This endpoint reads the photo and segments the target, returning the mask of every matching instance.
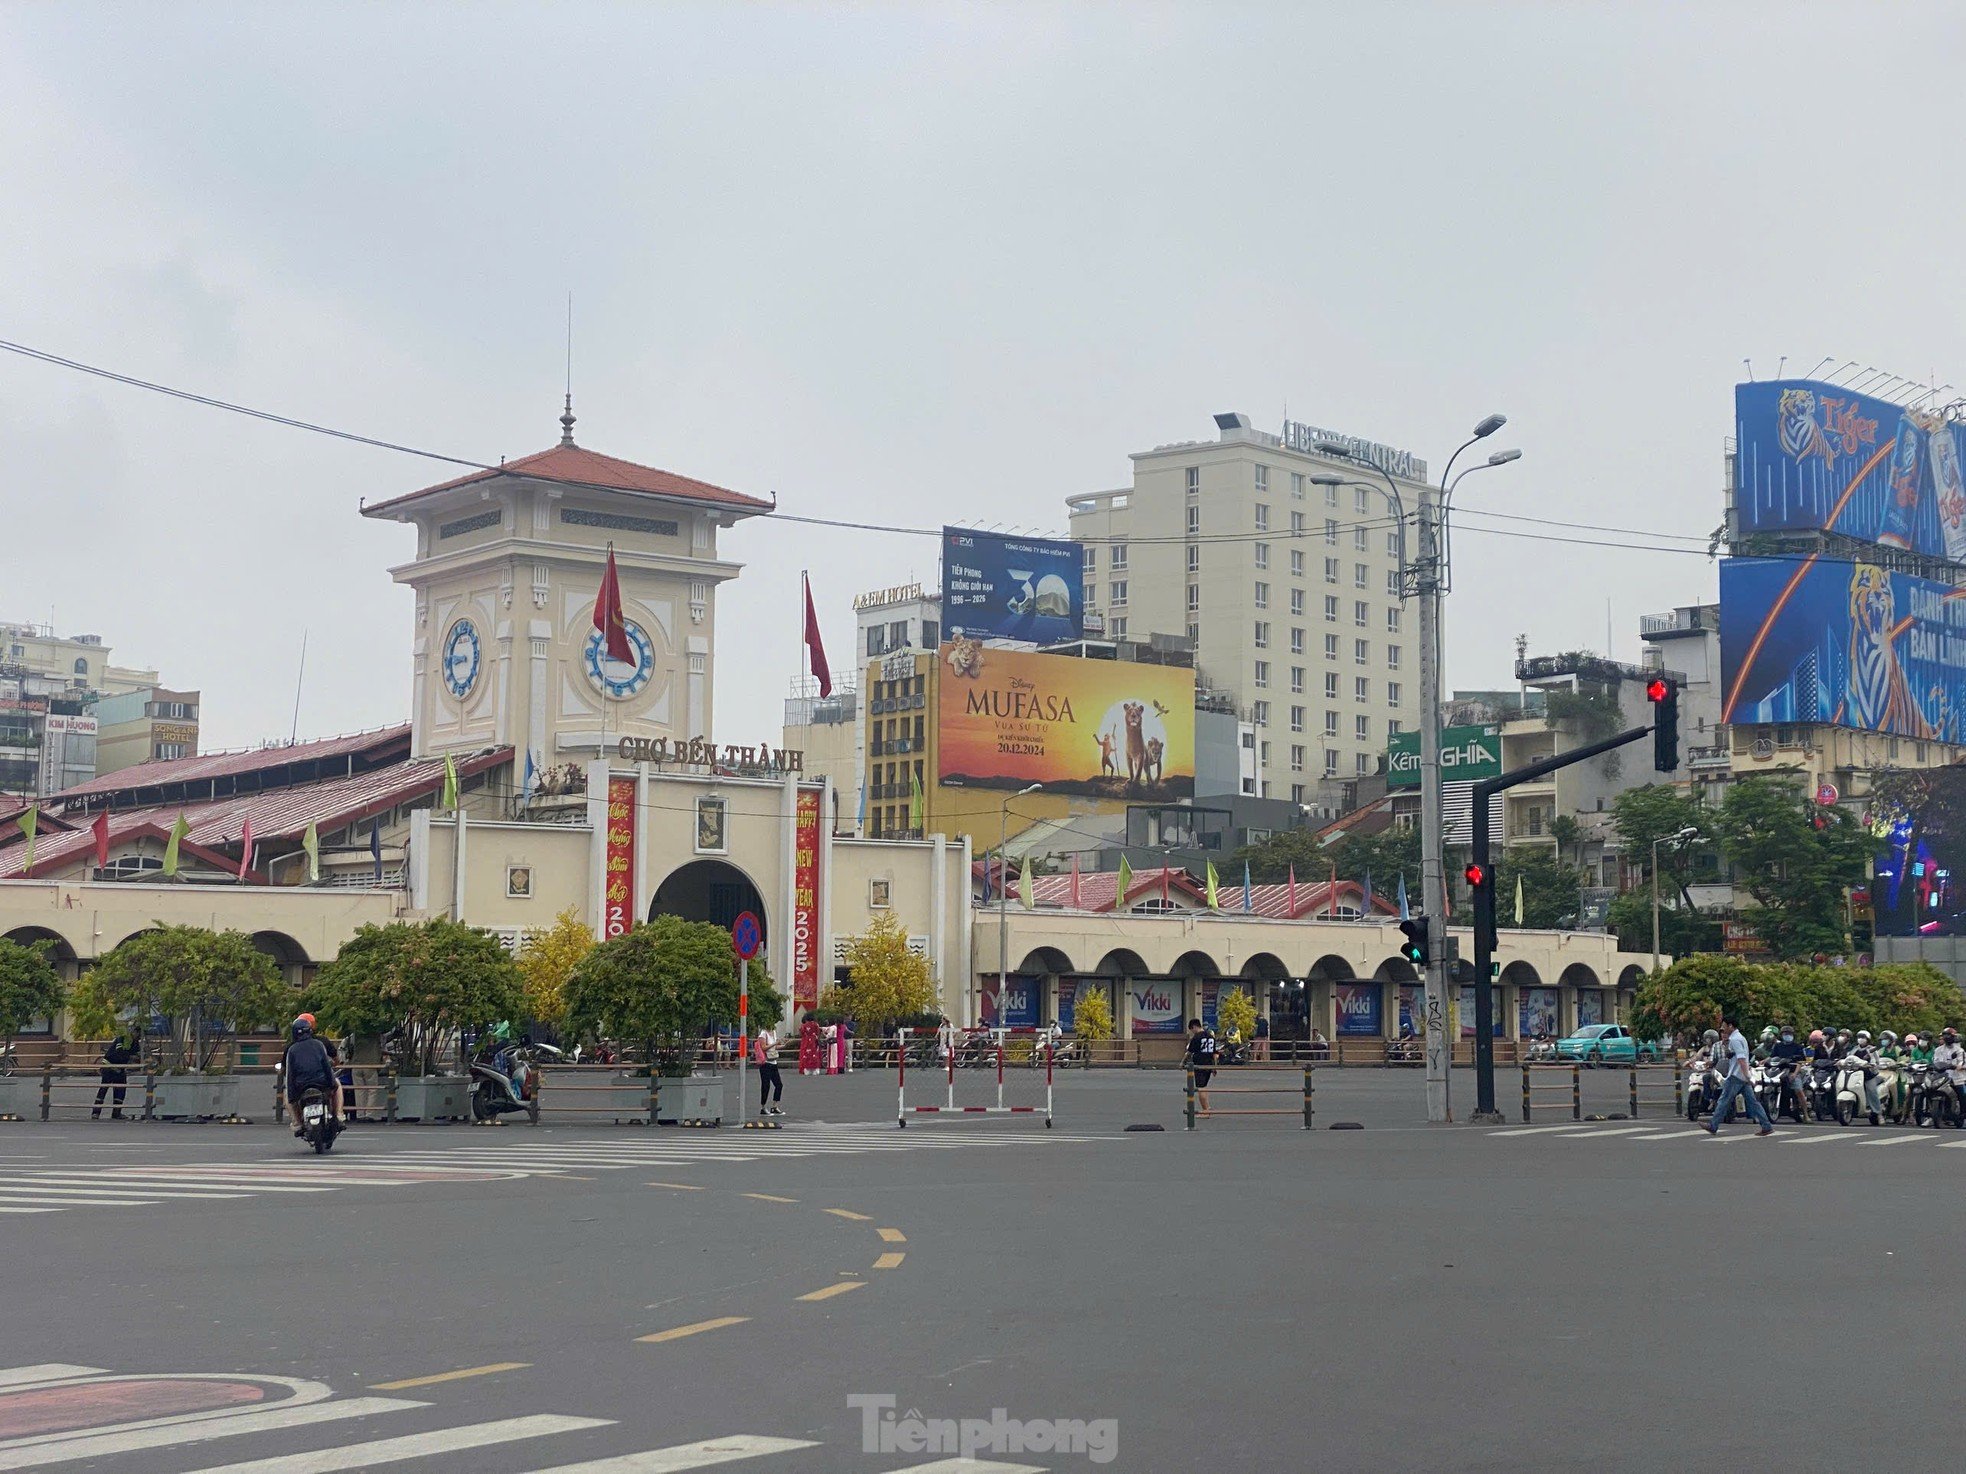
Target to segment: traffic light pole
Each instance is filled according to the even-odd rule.
[[[1473,1121],[1502,1121],[1495,1102],[1493,1035],[1494,1024],[1493,955],[1496,943],[1495,875],[1490,863],[1490,802],[1493,796],[1517,785],[1640,740],[1655,730],[1645,725],[1472,785],[1472,866],[1479,866],[1485,880],[1473,889],[1475,997],[1476,1004],[1474,1024],[1477,1101]]]
[[[1439,663],[1439,631],[1441,596],[1437,503],[1423,491],[1418,510],[1417,594],[1419,621],[1422,905],[1428,926],[1424,1027],[1428,1120],[1434,1124],[1452,1121],[1450,1085],[1451,1047],[1447,1028],[1446,927],[1448,915],[1443,860],[1440,754],[1441,673]]]

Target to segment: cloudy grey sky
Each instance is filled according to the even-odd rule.
[[[1956,103],[1966,24],[1951,5],[1257,5],[53,4],[0,2],[0,337],[377,436],[484,460],[541,450],[557,436],[565,291],[577,296],[576,402],[583,444],[763,495],[803,513],[920,524],[973,520],[1064,530],[1063,498],[1128,480],[1128,451],[1212,433],[1211,412],[1238,408],[1273,430],[1284,412],[1443,460],[1472,420],[1499,408],[1525,460],[1464,487],[1465,505],[1698,536],[1720,521],[1721,451],[1742,359],[1805,370],[1825,354],[1966,383]],[[407,529],[359,519],[355,505],[441,479],[433,464],[274,428],[0,355],[0,614],[102,633],[119,658],[204,690],[208,746],[285,735],[302,629],[312,632],[302,732],[377,726],[407,712],[409,598],[385,572],[412,552]],[[1715,594],[1705,559],[1469,535],[1457,539],[1448,680],[1462,687],[1506,682],[1518,631],[1538,650],[1603,646],[1609,597],[1618,656],[1636,657],[1636,616]],[[728,539],[747,570],[720,606],[719,738],[771,738],[796,652],[798,570],[812,567],[836,664],[844,664],[857,588],[934,576],[935,543],[752,522]]]

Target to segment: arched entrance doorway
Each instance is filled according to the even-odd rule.
[[[677,868],[658,887],[649,905],[648,920],[667,914],[728,928],[743,911],[751,911],[759,918],[768,948],[771,921],[759,890],[745,872],[725,860],[699,859]]]

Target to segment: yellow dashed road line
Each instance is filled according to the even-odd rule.
[[[449,1372],[371,1385],[375,1390],[392,1391],[421,1387],[513,1370],[524,1369],[531,1364],[507,1362],[462,1369]]]
[[[795,1204],[798,1200],[793,1198],[754,1192],[747,1192],[741,1195],[751,1199],[762,1201],[785,1204]]]
[[[887,1270],[898,1268],[905,1259],[905,1253],[898,1251],[884,1253],[878,1257],[873,1266],[874,1270]]]
[[[869,1222],[873,1221],[869,1215],[865,1215],[839,1208],[829,1208],[822,1211],[847,1220],[859,1222]]]
[[[864,1287],[864,1281],[852,1280],[845,1280],[816,1291],[796,1297],[799,1301],[806,1302],[823,1301]]]
[[[906,1236],[900,1230],[888,1227],[883,1227],[876,1230],[881,1239],[888,1243],[903,1243],[907,1242]]]
[[[645,1185],[652,1187],[664,1188],[687,1191],[696,1191],[703,1190],[702,1185],[698,1184],[688,1184],[669,1182],[650,1182]]]
[[[682,1326],[636,1338],[640,1343],[662,1343],[749,1322],[749,1317],[730,1316],[713,1319]]]

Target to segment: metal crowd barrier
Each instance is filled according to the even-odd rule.
[[[1565,1090],[1565,1083],[1557,1082],[1532,1084],[1532,1074],[1567,1074],[1567,1092],[1570,1097],[1571,1116],[1573,1120],[1582,1121],[1581,1082],[1581,1071],[1578,1064],[1531,1064],[1526,1062],[1521,1065],[1521,1120],[1526,1124],[1532,1120],[1532,1092],[1548,1093]]]
[[[1684,1068],[1676,1061],[1672,1063],[1642,1064],[1634,1062],[1629,1068],[1629,1113],[1632,1119],[1639,1119],[1642,1104],[1656,1108],[1666,1104],[1666,1096],[1658,1091],[1641,1097],[1641,1085],[1669,1086],[1672,1112],[1675,1117],[1685,1113]],[[1670,1081],[1658,1081],[1657,1076],[1662,1072],[1670,1073]]]
[[[1299,1107],[1237,1107],[1199,1111],[1195,1067],[1184,1066],[1186,1130],[1195,1131],[1198,1119],[1211,1119],[1218,1116],[1297,1116]],[[1301,1074],[1301,1108],[1302,1130],[1312,1130],[1314,1111],[1313,1066],[1274,1062],[1269,1064],[1255,1063],[1226,1067],[1241,1075],[1254,1073]],[[1227,1086],[1211,1083],[1205,1088],[1208,1094],[1267,1095],[1296,1095],[1297,1089],[1291,1086]],[[1213,1074],[1225,1073],[1225,1067],[1218,1066],[1211,1069]]]

